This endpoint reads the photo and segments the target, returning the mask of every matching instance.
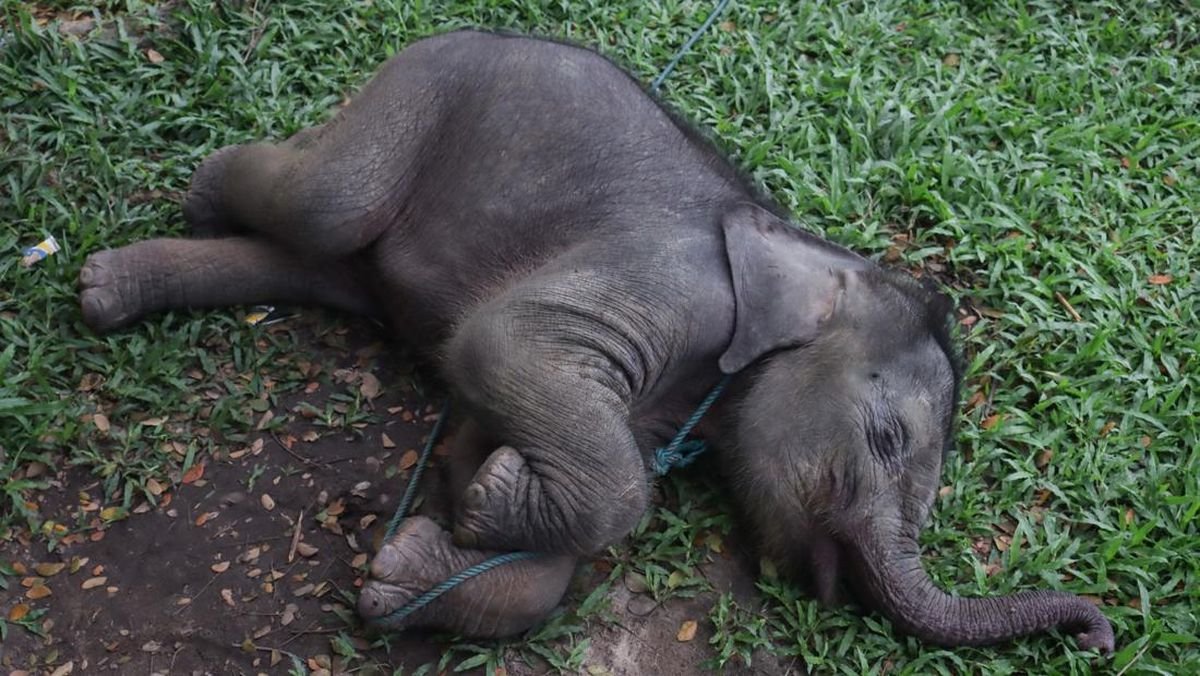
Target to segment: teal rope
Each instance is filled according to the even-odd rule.
[[[663,476],[672,469],[689,465],[700,455],[708,449],[708,444],[701,440],[686,441],[686,438],[707,412],[728,385],[732,376],[726,374],[710,392],[676,434],[667,446],[656,449],[651,467],[658,476]]]
[[[658,476],[664,475],[672,468],[686,466],[707,449],[707,443],[697,440],[685,441],[688,435],[724,390],[732,376],[726,375],[713,389],[666,447],[656,449],[652,467]],[[501,554],[464,569],[386,616],[383,621],[398,623],[427,606],[462,583],[497,567],[510,563],[537,558],[541,555],[534,552],[519,551]],[[424,446],[397,510],[389,522],[384,541],[390,540],[406,517],[415,497],[417,486],[439,437],[450,408],[448,400],[443,406]],[[729,4],[730,0],[720,0],[703,24],[694,32],[652,82],[651,90],[656,92],[684,56]]]
[[[390,614],[384,619],[397,623],[427,606],[438,598],[466,581],[492,569],[509,563],[537,558],[541,554],[533,552],[519,551],[495,556],[472,566],[452,576]]]
[[[657,92],[666,79],[686,54],[729,4],[730,0],[720,0],[705,21],[676,52],[674,56],[651,83],[651,91]]]
[[[406,518],[415,498],[417,487],[436,443],[439,438],[450,409],[450,403],[448,399],[443,402],[441,411],[428,437],[416,464],[398,508],[389,523],[385,536],[385,540],[390,540],[397,530],[401,522]]]

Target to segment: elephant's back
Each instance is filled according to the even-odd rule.
[[[466,307],[503,291],[509,284],[570,251],[573,258],[583,249],[595,251],[595,261],[621,259],[623,268],[656,267],[671,259],[674,240],[699,236],[719,240],[718,213],[725,204],[752,197],[727,161],[659,106],[636,81],[599,54],[586,49],[545,40],[463,31],[418,41],[393,58],[346,112],[360,120],[387,119],[398,136],[412,129],[419,137],[390,139],[392,150],[371,164],[385,166],[390,188],[379,212],[393,221],[376,245],[376,261],[393,295],[416,292],[423,298],[399,300],[393,315],[420,316],[431,331],[443,332]]]

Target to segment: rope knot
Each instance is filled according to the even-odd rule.
[[[656,448],[652,464],[652,470],[659,476],[664,476],[673,469],[689,466],[698,457],[708,450],[708,443],[702,440],[690,440],[677,444],[673,443],[665,447]]]

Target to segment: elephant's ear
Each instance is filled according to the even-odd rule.
[[[757,205],[741,204],[723,215],[723,227],[736,305],[735,327],[731,343],[719,360],[720,369],[726,374],[735,373],[770,351],[810,343],[834,314],[847,287],[847,272],[867,266],[865,259],[800,230]]]

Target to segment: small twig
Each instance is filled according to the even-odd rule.
[[[185,604],[179,605],[173,614],[177,615],[183,612],[183,610],[187,608],[207,590],[217,578],[220,574],[213,574],[209,581],[195,594],[188,597],[189,598],[189,602]]]
[[[1058,301],[1064,307],[1075,322],[1081,322],[1082,318],[1068,300],[1059,292],[1055,292],[1055,296]]]
[[[305,635],[318,634],[327,634],[342,630],[339,628],[321,628],[319,624],[315,624],[310,626],[310,629],[293,632],[293,635],[279,645],[282,647],[287,645],[293,641]]]
[[[290,657],[299,664],[303,665],[305,662],[304,658],[292,652],[282,649],[283,647],[261,646],[251,642],[251,645],[255,651],[271,652],[272,653],[277,652]],[[245,650],[245,644],[230,644],[230,646],[238,649]]]
[[[304,513],[304,508],[300,512],[295,524],[287,559],[289,564],[294,561],[300,539],[301,529]]]
[[[263,17],[259,16],[258,11],[258,0],[254,0],[250,13],[258,19],[258,23],[246,48],[242,56],[242,60],[246,61],[257,46],[261,39],[265,31],[265,21]]]
[[[1151,641],[1147,641],[1139,651],[1134,656],[1115,676],[1123,676],[1145,653],[1153,643]]]
[[[279,447],[298,460],[311,467],[323,467],[328,468],[328,463],[315,460],[302,455],[294,451],[281,441],[276,433],[272,431],[270,435]]]
[[[327,467],[337,463],[355,460],[360,458],[362,456],[356,455],[346,456],[320,461],[323,465]]]
[[[250,539],[240,542],[217,544],[212,545],[216,548],[246,547],[256,543],[265,542],[289,538],[289,535],[283,535],[277,536]]]

